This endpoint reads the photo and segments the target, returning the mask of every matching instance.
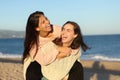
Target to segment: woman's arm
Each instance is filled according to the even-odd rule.
[[[47,65],[53,62],[56,58],[56,57],[58,54],[59,53],[57,49],[56,50],[56,46],[53,42],[49,42],[47,43],[40,48],[39,49],[34,59],[35,60],[41,65]],[[32,51],[30,53],[34,54],[36,49],[35,47],[33,50],[32,48]],[[33,55],[32,54],[32,56],[33,56]]]
[[[78,53],[79,49],[80,48],[76,49],[72,49],[68,47],[58,47],[57,49],[59,52],[58,56],[57,54],[57,59],[59,59],[72,55],[76,55]]]
[[[59,47],[61,46],[57,47],[57,49],[59,52],[58,56],[57,54],[57,59],[60,59],[66,57],[70,55],[72,51],[72,49],[68,47]]]

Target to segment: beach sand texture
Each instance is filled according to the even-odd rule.
[[[103,61],[93,61],[83,60],[81,61],[84,67],[84,80],[120,80],[120,62]],[[0,80],[23,80],[23,66],[20,59],[6,59],[0,58]]]

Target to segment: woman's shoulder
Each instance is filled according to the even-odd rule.
[[[57,25],[53,25],[53,34],[58,37],[60,36],[61,32],[61,27]]]
[[[61,26],[55,25],[53,25],[53,29],[57,29],[57,30],[61,29]]]
[[[50,48],[56,48],[58,46],[55,44],[51,41],[48,42],[41,47],[41,49],[44,48],[44,49],[47,48],[45,49]]]
[[[78,54],[77,53],[81,54],[81,49],[79,48],[75,49],[72,49],[72,50],[71,54],[74,55]]]

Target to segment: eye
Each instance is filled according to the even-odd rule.
[[[62,32],[64,29],[64,27],[62,27]]]
[[[72,30],[68,29],[66,30],[69,32]]]
[[[47,19],[49,18],[45,17],[46,20],[49,20]]]
[[[67,32],[72,32],[72,30],[70,29],[66,29]]]
[[[44,19],[42,22],[43,23],[45,23]]]

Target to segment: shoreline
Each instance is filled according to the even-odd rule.
[[[81,62],[84,68],[84,77],[85,79],[83,80],[119,80],[120,78],[120,62],[116,61],[102,61],[86,60],[81,60]],[[21,58],[0,58],[0,80],[23,80],[23,65],[21,61]]]
[[[111,60],[104,59],[106,60],[102,59],[87,59],[81,58],[83,59],[80,58],[81,61],[96,61],[109,62],[120,62],[120,60],[115,60],[109,59]],[[3,56],[1,57],[0,55],[0,59],[6,59],[15,60],[13,59],[17,60],[20,60],[22,56],[10,56],[9,54],[9,57]],[[119,57],[118,59],[120,59]]]

